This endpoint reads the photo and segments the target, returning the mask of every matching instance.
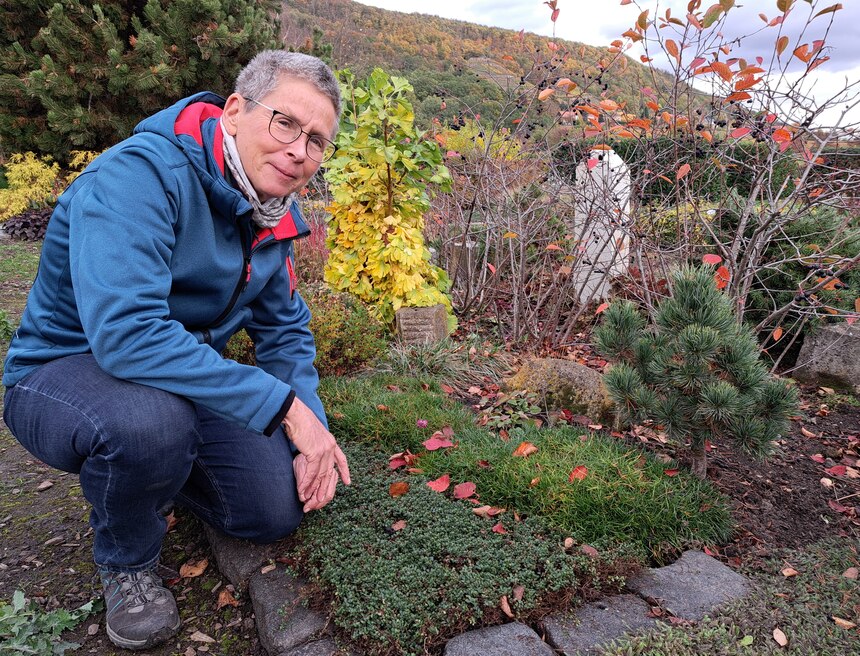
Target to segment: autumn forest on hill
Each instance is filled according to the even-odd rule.
[[[555,79],[568,78],[577,84],[583,103],[594,102],[605,96],[625,105],[629,113],[641,115],[647,111],[640,89],[644,86],[669,87],[669,77],[627,57],[603,48],[428,15],[394,12],[367,6],[348,0],[295,0],[285,4],[282,16],[283,41],[288,45],[308,50],[313,47],[315,28],[318,47],[331,46],[331,60],[334,68],[348,68],[361,77],[377,66],[406,77],[415,89],[413,102],[418,123],[426,127],[433,116],[444,123],[476,114],[491,122],[498,118],[504,94],[524,82],[523,95]],[[557,106],[537,107],[539,124],[549,125]],[[510,124],[518,115],[512,113],[506,122]]]

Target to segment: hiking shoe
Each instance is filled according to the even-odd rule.
[[[106,623],[107,633],[112,643],[119,647],[132,650],[146,649],[165,641],[171,637],[179,630],[181,622],[175,600],[170,592],[162,586],[161,580],[151,570],[132,573],[120,573],[106,572],[101,574],[106,610]]]

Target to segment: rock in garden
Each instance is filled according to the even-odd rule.
[[[796,379],[813,384],[827,386],[860,394],[860,325],[841,323],[822,327],[813,334],[807,334],[797,360],[800,367],[792,374]]]
[[[445,648],[444,656],[552,656],[556,653],[529,627],[520,623],[510,623],[504,625],[470,631],[454,638],[448,642]]]
[[[569,360],[550,358],[542,358],[526,361],[517,373],[503,382],[506,390],[525,390],[536,393],[549,409],[561,410],[565,409],[576,415],[583,415],[596,420],[609,420],[611,416],[612,403],[602,381],[602,374],[588,367]]]
[[[295,649],[320,638],[328,623],[326,617],[321,613],[308,608],[304,588],[304,582],[292,576],[283,570],[276,570],[265,574],[257,573],[250,579],[249,592],[253,604],[260,641],[269,654],[279,654]]]
[[[599,653],[605,644],[626,634],[645,628],[653,628],[657,626],[655,619],[648,616],[651,607],[635,595],[626,594],[599,600],[570,611],[554,614],[545,618],[543,625],[546,632],[547,639],[566,655],[588,656]]]
[[[629,581],[627,585],[629,589],[646,598],[653,599],[676,617],[698,621],[722,604],[742,598],[751,592],[751,586],[747,579],[713,558],[701,552],[687,551],[674,563],[668,566],[646,570]]]

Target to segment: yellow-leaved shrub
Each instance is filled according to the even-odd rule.
[[[342,94],[346,101],[335,156],[326,166],[325,175],[333,200],[328,209],[332,213],[327,242],[330,253],[325,273],[325,281],[336,290],[351,292],[370,305],[377,318],[387,324],[393,322],[396,311],[402,307],[426,307],[442,303],[447,309],[451,331],[456,325],[450,300],[446,293],[450,283],[445,271],[432,264],[423,238],[424,214],[429,207],[428,185],[433,184],[448,189],[451,179],[437,144],[414,129],[414,113],[406,95],[412,89],[406,80],[376,69],[361,86],[347,70],[340,73]]]

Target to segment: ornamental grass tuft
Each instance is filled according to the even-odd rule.
[[[580,542],[589,543],[605,540],[632,543],[659,562],[689,546],[722,543],[731,534],[731,517],[724,499],[711,485],[660,461],[642,451],[600,435],[581,434],[574,428],[541,429],[531,428],[520,434],[516,440],[505,442],[483,431],[473,430],[453,436],[458,446],[421,455],[418,466],[431,478],[449,473],[452,484],[467,481],[475,482],[481,503],[517,510],[520,514],[540,516],[549,524]],[[516,455],[522,444],[532,445],[537,450],[527,455]]]

